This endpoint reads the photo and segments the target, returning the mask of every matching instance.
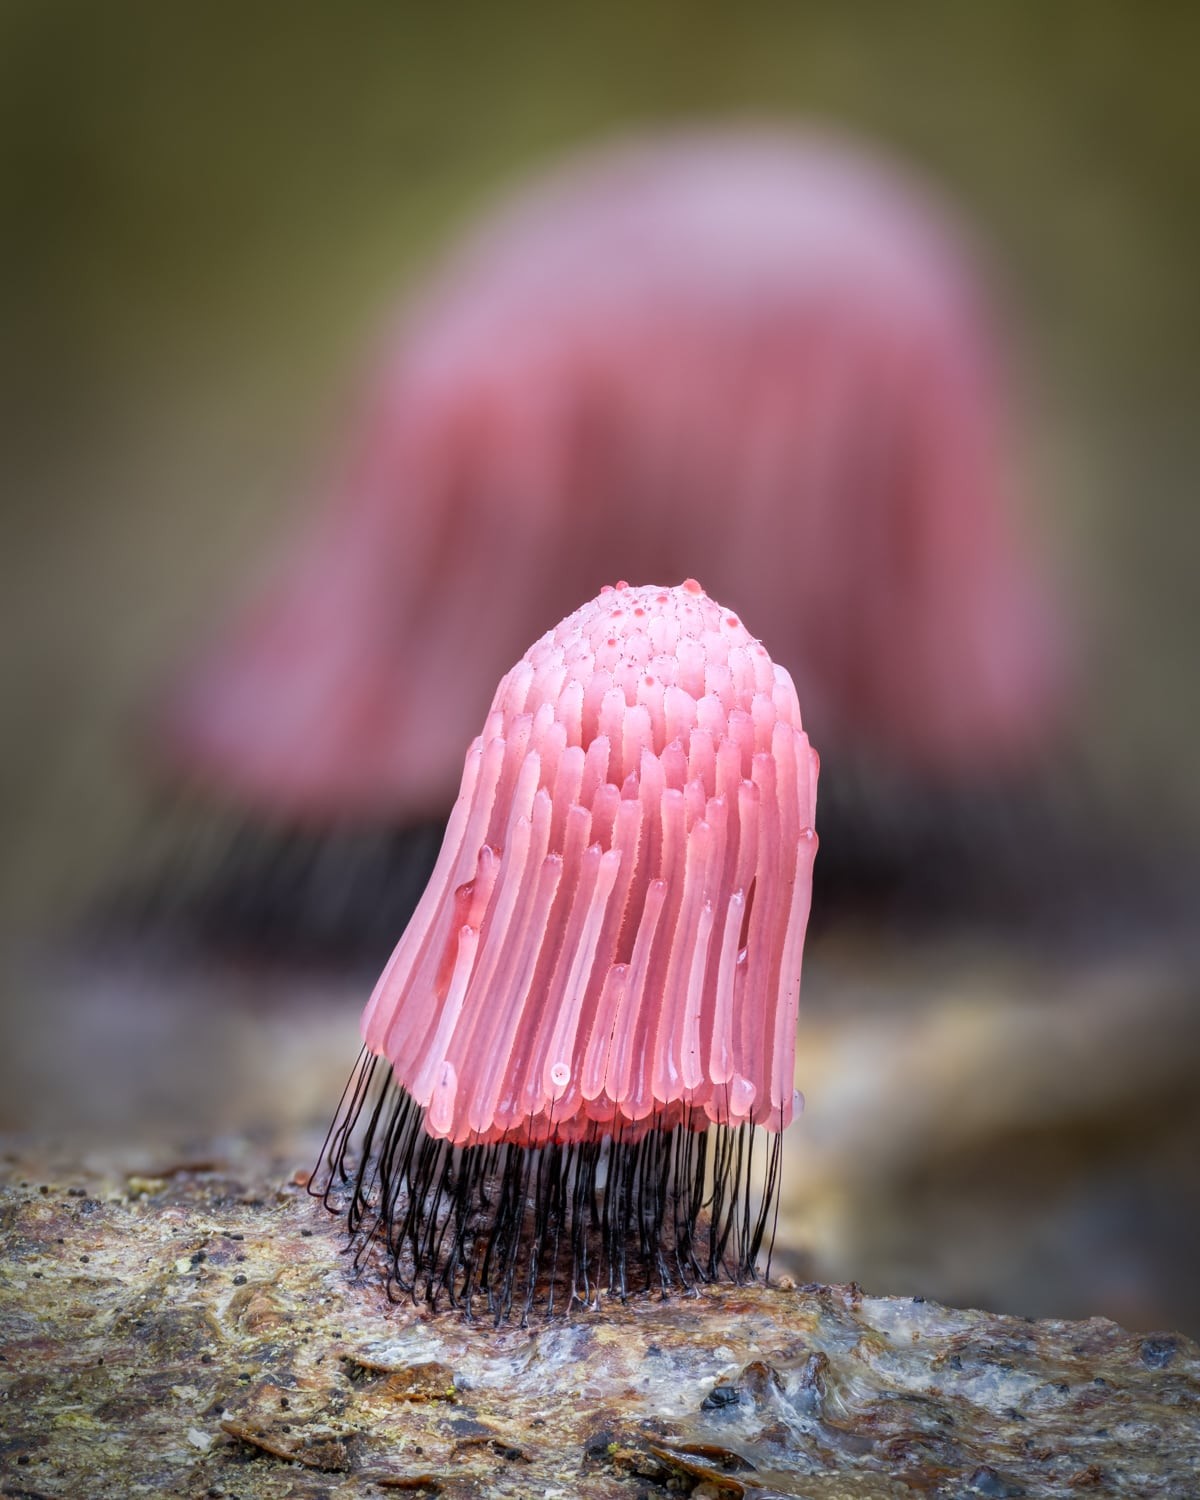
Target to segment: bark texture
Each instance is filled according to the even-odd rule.
[[[228,1140],[184,1159],[131,1172],[129,1158],[90,1156],[88,1165],[13,1143],[3,1161],[0,1281],[0,1494],[19,1497],[204,1496],[257,1500],[372,1495],[650,1497],[677,1492],[712,1497],[1188,1496],[1200,1492],[1200,1349],[1180,1335],[1134,1335],[1105,1320],[1033,1322],[910,1299],[869,1297],[854,1286],[705,1287],[697,1297],[609,1303],[521,1330],[389,1304],[379,1274],[349,1280],[340,1227],[306,1195],[292,1160],[267,1148]]]

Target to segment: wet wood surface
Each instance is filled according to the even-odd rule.
[[[202,1496],[244,1500],[398,1493],[451,1496],[712,1497],[1189,1496],[1200,1492],[1200,1349],[1180,1335],[1128,1333],[1109,1321],[1045,1322],[948,1309],[923,1299],[869,1297],[853,1286],[774,1285],[706,1288],[698,1296],[607,1302],[522,1329],[389,1304],[376,1275],[351,1279],[340,1228],[304,1191],[297,1150],[227,1138],[183,1157],[52,1151],[11,1142],[3,1161],[0,1305],[0,1494],[23,1497]]]

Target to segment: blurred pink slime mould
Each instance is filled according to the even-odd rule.
[[[671,1258],[670,1281],[752,1275],[777,1180],[777,1147],[771,1153],[765,1206],[749,1214],[750,1126],[778,1134],[793,1118],[795,1032],[803,946],[811,895],[817,769],[790,678],[737,618],[690,580],[678,587],[608,588],[541,638],[500,682],[483,730],[468,750],[460,791],[428,889],[376,987],[363,1017],[364,1054],[331,1134],[321,1186],[348,1214],[361,1248],[382,1235],[397,1285],[465,1303],[480,1289],[502,1316],[523,1245],[532,1299],[546,1234],[572,1245],[572,1295],[589,1261],[623,1291],[625,1242],[633,1235],[653,1283]],[[705,1132],[716,1126],[714,1224],[704,1253],[694,1244],[706,1180]],[[515,1185],[482,1208],[480,1194],[505,1153],[510,1174],[538,1158],[536,1190]],[[599,1176],[629,1202],[594,1208]],[[527,1192],[537,1198],[532,1227],[523,1223]]]
[[[617,573],[703,577],[719,597],[751,615],[793,675],[822,744],[908,770],[967,773],[1021,761],[1048,738],[1063,677],[1061,635],[1013,505],[996,341],[970,259],[940,210],[904,176],[843,144],[783,132],[684,136],[612,149],[573,163],[485,225],[405,319],[379,368],[341,489],[289,563],[178,688],[167,709],[164,734],[175,765],[245,805],[301,820],[363,817],[401,822],[444,811],[454,796],[453,768],[497,677],[527,641]]]

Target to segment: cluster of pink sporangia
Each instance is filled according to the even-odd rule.
[[[643,1129],[751,1122],[780,1131],[793,1116],[795,1025],[816,838],[813,827],[818,761],[804,732],[792,679],[734,616],[690,580],[678,587],[610,587],[539,640],[501,682],[482,734],[472,743],[436,870],[366,1009],[362,1030],[369,1050],[390,1060],[395,1078],[424,1109],[427,1132],[457,1144],[570,1140],[593,1134],[635,1138]]]

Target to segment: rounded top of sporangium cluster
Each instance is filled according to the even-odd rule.
[[[817,759],[805,735],[793,682],[740,620],[690,580],[674,588],[617,583],[544,635],[501,681],[482,733],[468,750],[461,787],[434,874],[367,1007],[362,1027],[369,1050],[388,1058],[399,1084],[424,1108],[427,1132],[459,1144],[635,1136],[646,1129],[751,1122],[782,1130],[794,1112],[794,1042],[802,950],[811,894]]]

